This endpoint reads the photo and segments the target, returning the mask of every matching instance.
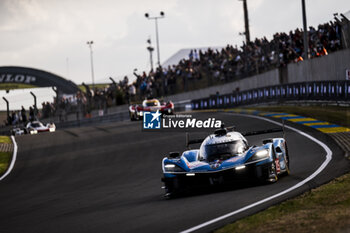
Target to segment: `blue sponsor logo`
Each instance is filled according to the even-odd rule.
[[[146,129],[160,129],[161,127],[161,112],[160,114],[158,109],[157,112],[144,112],[143,121],[143,128]]]

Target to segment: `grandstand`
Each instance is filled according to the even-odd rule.
[[[153,71],[136,74],[137,80],[133,83],[126,85],[124,84],[120,86],[124,93],[128,92],[130,84],[136,88],[138,98],[141,99],[148,95],[157,96],[155,97],[174,95],[179,93],[186,92],[222,84],[227,83],[231,83],[246,78],[263,74],[267,72],[274,74],[278,73],[280,83],[288,82],[288,74],[285,68],[288,64],[307,63],[302,57],[303,49],[303,33],[301,29],[297,29],[288,33],[276,33],[271,41],[265,38],[257,39],[239,48],[229,45],[223,48],[187,49],[182,49],[170,58],[160,67]],[[346,16],[342,15],[333,21],[318,25],[318,27],[309,26],[309,58],[318,58],[341,50],[348,49],[350,45],[349,21]]]
[[[290,32],[276,33],[271,41],[264,37],[253,41],[240,47],[229,45],[223,47],[182,49],[176,53],[155,70],[139,72],[134,70],[136,81],[130,82],[128,77],[101,88],[84,85],[83,92],[79,90],[70,98],[57,99],[55,103],[48,105],[51,112],[43,115],[54,115],[63,108],[66,114],[77,112],[77,115],[90,117],[94,109],[102,109],[104,113],[112,106],[121,105],[139,101],[149,96],[180,101],[189,99],[200,98],[219,93],[224,94],[266,86],[286,84],[294,82],[324,80],[345,80],[345,70],[349,70],[350,59],[349,55],[350,39],[350,31],[349,12],[336,17],[333,21],[321,24],[316,27],[309,26],[309,56],[310,60],[304,61],[302,57],[303,47],[303,32],[299,29]],[[106,79],[106,84],[112,81]]]

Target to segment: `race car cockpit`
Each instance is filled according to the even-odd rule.
[[[230,141],[226,142],[218,143],[213,144],[209,143],[208,144],[204,143],[201,145],[199,153],[199,159],[211,162],[218,160],[225,160],[230,158],[231,157],[242,154],[245,150],[246,151],[248,147],[244,140],[235,140],[234,141]]]

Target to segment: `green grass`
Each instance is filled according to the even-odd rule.
[[[2,175],[7,169],[11,160],[12,156],[12,152],[0,152],[0,175]]]
[[[38,86],[36,86],[27,84],[13,83],[4,83],[0,84],[0,90],[6,90],[19,89],[34,88]]]
[[[261,111],[282,112],[295,114],[318,119],[319,120],[325,121],[347,127],[350,127],[350,108],[345,107],[327,106],[266,106],[262,107],[254,107],[252,108]]]
[[[346,174],[325,185],[312,190],[299,197],[286,201],[278,205],[271,207],[266,210],[235,222],[215,231],[215,233],[231,233],[235,232],[258,233],[274,233],[285,232],[289,233],[300,232],[319,232],[323,233],[340,232],[348,232],[350,228],[350,174]]]
[[[11,144],[12,142],[11,138],[7,136],[0,136],[0,143],[6,143]]]
[[[296,198],[284,202],[278,205],[271,207],[264,211],[242,219],[215,231],[215,233],[231,233],[235,232],[258,233],[274,233],[285,232],[289,233],[300,232],[319,232],[323,233],[340,232],[350,232],[350,173],[349,173],[325,185],[310,191]],[[317,119],[341,125],[346,127],[350,127],[350,108],[331,106],[265,106],[263,107],[256,107],[252,108],[260,111],[289,113]]]
[[[11,160],[13,152],[0,152],[0,175],[1,175],[6,172],[7,169]],[[11,138],[7,136],[0,136],[0,144],[4,143],[11,144],[12,144]]]

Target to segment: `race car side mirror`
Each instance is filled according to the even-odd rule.
[[[178,152],[170,152],[169,155],[170,158],[176,158],[180,156],[180,153]]]

